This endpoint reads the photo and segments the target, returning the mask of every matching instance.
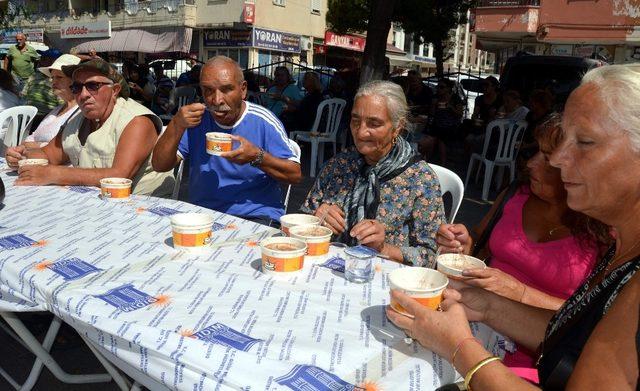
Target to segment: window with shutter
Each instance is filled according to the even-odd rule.
[[[320,14],[321,10],[321,1],[323,0],[310,0],[311,6],[311,13],[316,14]]]

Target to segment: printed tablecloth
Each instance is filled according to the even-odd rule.
[[[0,311],[51,311],[109,352],[169,388],[179,390],[249,389],[272,390],[350,390],[356,385],[382,390],[430,390],[454,380],[457,374],[446,361],[415,343],[406,345],[403,333],[388,321],[383,310],[388,301],[388,273],[401,265],[376,258],[374,280],[366,285],[347,282],[340,271],[309,261],[296,276],[284,277],[262,274],[258,241],[276,230],[179,201],[135,196],[124,202],[100,200],[98,188],[77,186],[65,187],[14,187],[15,173],[1,172],[7,191],[4,209],[0,211]],[[177,211],[202,212],[215,216],[213,247],[198,256],[173,250],[169,216]],[[496,354],[503,354],[504,339],[482,324],[473,324],[474,333]]]

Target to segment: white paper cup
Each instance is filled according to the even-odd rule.
[[[271,237],[260,242],[262,258],[262,272],[266,274],[283,274],[292,273],[302,270],[304,263],[304,256],[307,250],[307,246],[305,242],[301,240],[287,237]]]
[[[174,248],[189,251],[196,251],[205,248],[210,242],[212,231],[212,226],[214,221],[213,217],[207,214],[199,213],[180,213],[172,216],[170,220],[173,234],[173,242]]]
[[[449,276],[458,277],[462,277],[462,271],[466,269],[475,268],[486,268],[486,264],[480,259],[467,255],[461,254],[449,253],[447,254],[440,254],[437,259],[437,270]]]
[[[289,231],[291,227],[299,225],[320,225],[320,219],[316,216],[305,214],[288,214],[280,217],[281,230],[287,235],[291,235]]]
[[[224,152],[228,152],[232,150],[232,140],[229,134],[225,133],[217,132],[210,132],[206,134],[206,150],[209,154],[218,156]]]
[[[18,161],[18,166],[21,167],[29,165],[47,166],[49,163],[47,159],[23,159]]]
[[[121,200],[129,198],[131,191],[132,180],[125,178],[104,178],[100,180],[101,188],[101,195],[104,199]]]
[[[419,267],[404,267],[392,271],[389,275],[390,289],[395,290],[400,290],[417,301],[422,305],[436,311],[442,300],[442,293],[447,286],[449,281],[446,275],[438,271],[431,269]],[[407,316],[412,316],[399,304],[391,298],[390,305],[395,311]]]
[[[304,241],[307,245],[307,256],[323,256],[329,253],[330,241],[333,232],[329,228],[313,224],[308,224],[306,225],[300,225],[294,226],[289,229],[289,233],[291,237]]]

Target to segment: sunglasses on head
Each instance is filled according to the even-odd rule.
[[[85,87],[89,93],[93,94],[97,93],[102,86],[107,85],[113,86],[115,84],[112,82],[100,82],[91,81],[84,83],[74,82],[70,85],[70,89],[73,94],[80,94]]]

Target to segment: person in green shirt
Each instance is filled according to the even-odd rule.
[[[35,74],[35,63],[39,60],[40,56],[32,46],[26,44],[26,36],[22,33],[17,33],[16,38],[17,44],[10,47],[4,61],[4,68],[10,71],[24,83],[30,77]]]

